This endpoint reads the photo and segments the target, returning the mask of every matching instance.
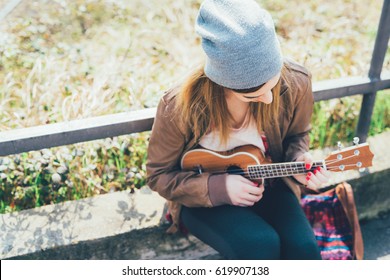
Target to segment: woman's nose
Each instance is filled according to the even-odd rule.
[[[258,99],[257,101],[262,102],[266,104],[270,104],[273,100],[273,97],[271,89],[270,91],[269,91]]]

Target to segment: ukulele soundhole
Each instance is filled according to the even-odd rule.
[[[227,173],[232,174],[237,174],[242,175],[244,171],[243,170],[240,166],[234,165],[230,165],[232,166],[229,166],[226,170]]]

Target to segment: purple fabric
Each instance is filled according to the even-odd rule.
[[[340,201],[337,196],[335,191],[331,191],[329,195],[325,195],[311,194],[303,195],[301,200],[303,209],[313,229],[316,239],[321,251],[322,258],[328,260],[344,260],[353,259],[353,241],[352,230],[346,215]]]

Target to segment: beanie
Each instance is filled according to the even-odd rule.
[[[222,86],[233,89],[245,89],[257,87],[267,82],[281,71],[283,61],[279,43],[276,35],[273,21],[270,14],[259,6],[254,0],[206,0],[201,4],[195,25],[195,29],[202,39],[202,46],[206,56],[206,61],[204,70],[207,77],[216,83]]]

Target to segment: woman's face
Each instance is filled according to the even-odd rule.
[[[231,89],[227,89],[232,96],[243,102],[262,102],[266,104],[270,104],[273,100],[272,90],[277,84],[280,78],[280,73],[274,77],[263,85],[261,88],[256,91],[248,93],[240,93],[235,91]]]

